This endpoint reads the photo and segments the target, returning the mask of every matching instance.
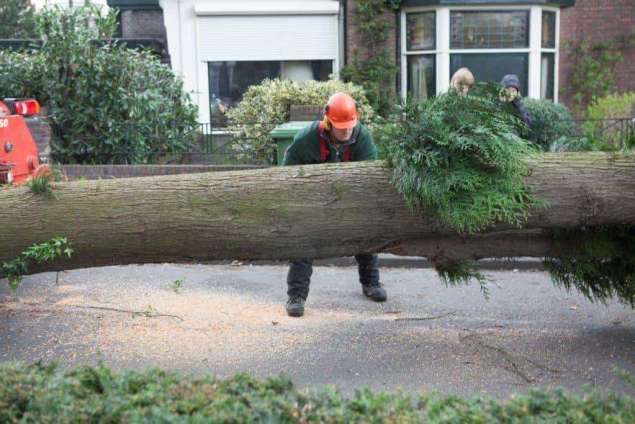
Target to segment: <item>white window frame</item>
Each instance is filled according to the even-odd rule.
[[[542,38],[540,40],[540,61],[542,57],[542,53],[554,53],[554,88],[553,99],[554,103],[558,103],[559,83],[559,62],[560,40],[560,8],[548,7],[541,7],[541,20],[540,33],[542,37],[542,12],[555,12],[555,43],[554,48],[542,48]],[[538,94],[536,98],[541,98],[540,88],[541,90],[541,85],[539,82],[538,87]]]
[[[450,54],[473,53],[526,53],[528,57],[528,91],[525,95],[532,98],[540,98],[541,90],[541,59],[542,53],[554,53],[554,102],[558,102],[558,83],[560,35],[560,9],[556,7],[542,6],[510,5],[466,5],[462,6],[427,6],[402,8],[400,17],[401,23],[401,94],[403,99],[407,97],[407,62],[408,56],[429,55],[435,55],[436,71],[436,93],[440,94],[448,90],[450,79]],[[450,49],[450,15],[452,11],[491,11],[529,11],[529,44],[527,48],[491,49]],[[434,50],[407,50],[407,14],[418,12],[436,12],[436,41]],[[555,12],[555,48],[542,48],[542,11]]]

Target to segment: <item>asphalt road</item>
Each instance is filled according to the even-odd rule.
[[[5,281],[0,281],[0,361],[58,361],[64,368],[101,361],[118,369],[141,369],[156,366],[193,374],[210,373],[226,377],[244,371],[263,377],[282,373],[289,375],[299,387],[334,385],[347,394],[364,385],[376,390],[402,389],[412,392],[434,390],[466,396],[485,394],[502,397],[536,387],[566,387],[580,392],[590,387],[634,395],[635,388],[626,384],[614,371],[615,366],[635,375],[635,311],[618,303],[592,304],[580,295],[554,288],[546,272],[488,271],[490,300],[484,299],[477,284],[447,289],[430,269],[382,268],[382,277],[390,299],[381,305],[368,301],[362,296],[355,267],[316,267],[305,317],[292,319],[284,314],[286,266],[172,265],[168,264],[86,269],[57,274],[49,273],[26,277],[16,295],[10,294]]]

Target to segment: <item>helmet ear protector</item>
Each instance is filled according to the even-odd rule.
[[[357,102],[348,94],[343,92],[337,92],[331,96],[324,108],[324,122],[328,121],[328,127],[341,128],[353,128],[358,122]]]
[[[322,121],[322,125],[325,131],[330,131],[331,127],[330,122],[328,118],[325,112],[325,114]]]

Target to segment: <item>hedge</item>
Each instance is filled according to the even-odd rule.
[[[632,397],[593,392],[583,395],[572,394],[561,390],[549,391],[534,390],[525,395],[514,395],[503,401],[480,397],[465,399],[433,393],[412,397],[404,393],[376,393],[363,387],[348,399],[333,388],[298,390],[287,377],[274,377],[260,381],[243,373],[224,380],[208,376],[192,377],[156,369],[139,372],[128,371],[116,372],[103,365],[61,371],[54,366],[5,363],[0,365],[0,423],[31,422],[73,422],[132,423],[151,422],[174,423],[362,423],[510,423],[514,422],[635,423],[635,402]]]

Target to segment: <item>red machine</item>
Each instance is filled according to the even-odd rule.
[[[0,102],[0,184],[13,184],[17,185],[25,183],[30,178],[36,178],[41,176],[50,177],[51,172],[48,166],[41,164],[37,146],[25,121],[24,117],[38,115],[40,107],[37,101],[29,99],[6,99]]]

